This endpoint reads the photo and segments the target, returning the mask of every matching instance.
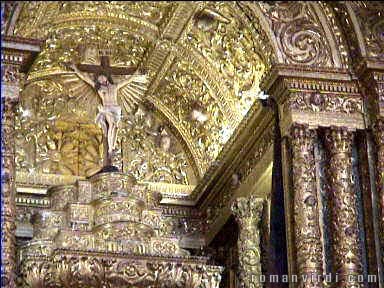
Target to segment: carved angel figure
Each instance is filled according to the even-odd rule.
[[[117,138],[118,126],[121,118],[122,106],[127,113],[131,112],[138,100],[142,97],[146,90],[147,78],[145,74],[140,74],[136,68],[133,73],[132,68],[124,68],[112,67],[105,63],[105,59],[102,58],[102,65],[98,66],[82,64],[76,65],[72,63],[64,63],[69,68],[82,80],[93,88],[101,101],[101,105],[98,106],[98,111],[95,122],[102,128],[105,140],[104,142],[106,154],[104,157],[104,166],[111,166],[112,153],[115,147]],[[87,72],[92,73],[94,77],[92,79]],[[116,69],[117,73],[113,79],[112,76]]]

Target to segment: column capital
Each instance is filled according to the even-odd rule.
[[[237,220],[241,220],[245,218],[252,218],[256,220],[260,219],[261,217],[263,206],[264,199],[263,199],[252,195],[248,197],[240,197],[236,199],[232,202],[231,209],[231,210],[234,214]]]
[[[380,132],[384,131],[384,116],[382,117],[377,118],[376,123],[375,122],[374,127],[375,131],[380,131]]]
[[[315,130],[313,129],[307,124],[293,123],[290,129],[291,132],[289,136],[293,139],[297,139],[299,141],[305,139],[312,139],[315,135]]]
[[[353,135],[352,131],[349,131],[347,127],[337,127],[333,126],[325,130],[325,143],[329,151],[329,153],[334,154],[334,153],[347,155],[351,152],[352,146]]]

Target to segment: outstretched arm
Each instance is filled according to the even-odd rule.
[[[95,85],[94,81],[85,73],[81,72],[74,63],[68,63],[70,64],[66,64],[66,66],[73,70],[76,75],[85,82],[91,86],[94,87]]]
[[[144,84],[146,84],[148,82],[147,77],[147,75],[137,75],[133,74],[135,75],[130,75],[127,79],[120,81],[122,82],[117,83],[117,88],[119,89],[125,86],[134,81],[137,82]]]

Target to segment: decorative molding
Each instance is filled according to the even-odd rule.
[[[303,69],[297,66],[289,67],[285,65],[276,65],[264,79],[262,83],[262,87],[267,89],[267,93],[276,99],[279,105],[281,121],[281,130],[284,135],[289,134],[290,126],[294,123],[308,124],[312,128],[323,126],[327,127],[334,125],[341,127],[347,126],[351,129],[363,129],[365,126],[363,114],[363,99],[361,95],[358,83],[347,71],[340,69]]]
[[[178,286],[182,287],[191,288],[199,287],[206,288],[218,288],[221,280],[222,267],[206,265],[206,259],[201,257],[178,258],[180,259],[161,257],[128,257],[112,253],[108,255],[78,251],[75,254],[65,250],[57,250],[52,257],[40,256],[32,260],[27,260],[23,263],[22,271],[26,284],[32,288],[38,288],[37,283],[41,283],[46,287],[82,287],[82,283],[86,283],[95,287],[103,286],[120,287],[133,286],[142,288],[160,284],[164,287],[174,287]]]

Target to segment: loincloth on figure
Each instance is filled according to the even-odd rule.
[[[117,105],[110,105],[106,106],[99,106],[98,109],[99,111],[96,117],[95,122],[102,125],[107,121],[107,123],[112,122],[116,125],[121,119],[121,107]]]

